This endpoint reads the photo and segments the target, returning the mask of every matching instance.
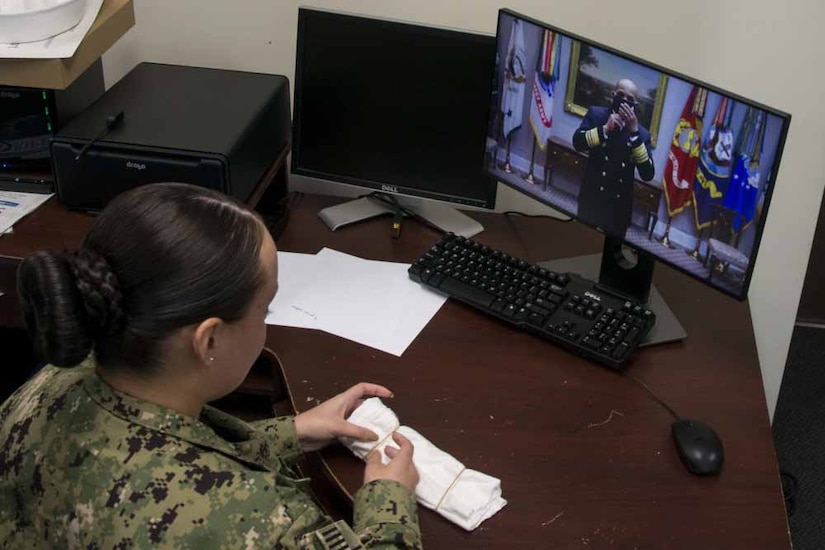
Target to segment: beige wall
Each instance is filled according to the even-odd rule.
[[[821,60],[825,42],[820,31],[820,21],[825,20],[825,4],[812,0],[781,2],[774,0],[695,0],[691,2],[640,0],[609,2],[602,0],[509,0],[507,7],[793,114],[793,119],[750,292],[750,300],[769,411],[772,415],[776,403],[823,188],[825,169],[825,113],[820,96],[825,86]],[[293,75],[298,2],[291,0],[240,0],[232,2],[209,0],[135,0],[137,25],[103,58],[107,83],[112,84],[141,60],[174,63]],[[311,6],[489,33],[494,33],[499,2],[490,0],[316,0]],[[535,212],[544,208],[501,186],[498,209],[519,208]],[[303,188],[340,194],[342,188],[295,180]]]

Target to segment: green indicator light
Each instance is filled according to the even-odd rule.
[[[50,113],[49,109],[47,106],[45,109],[45,114],[48,116]]]
[[[43,100],[47,100],[47,95],[46,91],[42,91],[42,96]]]
[[[51,123],[48,123],[47,125],[47,129],[50,133],[52,131],[52,127]]]

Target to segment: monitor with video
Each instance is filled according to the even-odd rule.
[[[484,167],[488,175],[606,234],[599,282],[646,302],[655,260],[661,261],[739,300],[746,298],[790,120],[787,114],[506,9],[500,11],[497,32],[497,103],[490,116],[488,139],[496,144]],[[624,265],[628,247],[638,255],[634,269]]]
[[[404,207],[428,218],[441,228],[468,235],[482,228],[474,221],[444,203],[493,209],[497,186],[481,170],[489,108],[496,39],[492,36],[318,10],[299,8],[297,55],[296,56],[292,173],[365,188],[388,195]],[[320,214],[332,229],[382,212],[380,204],[366,204],[363,199]]]

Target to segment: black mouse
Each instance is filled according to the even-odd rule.
[[[680,419],[672,424],[672,433],[677,451],[682,461],[689,471],[697,475],[714,475],[720,472],[724,463],[724,451],[722,443],[715,431],[699,420]]]

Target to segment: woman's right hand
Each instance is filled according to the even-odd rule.
[[[407,487],[413,493],[420,479],[412,460],[414,448],[412,443],[405,437],[397,432],[393,432],[392,437],[399,449],[389,446],[384,447],[386,454],[391,459],[389,463],[384,465],[381,460],[380,451],[374,451],[367,456],[364,478],[364,484],[383,479],[396,481]]]

